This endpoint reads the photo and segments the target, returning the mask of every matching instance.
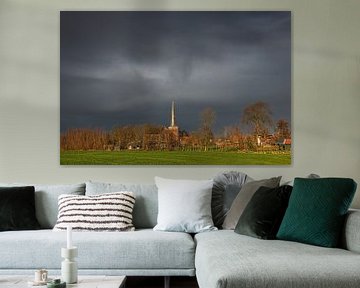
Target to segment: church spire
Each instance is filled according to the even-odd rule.
[[[176,125],[175,118],[176,120],[175,111],[175,101],[172,101],[171,116],[171,127],[175,127]]]
[[[176,141],[179,141],[179,129],[177,125],[176,127],[176,114],[175,105],[175,101],[172,101],[171,112],[171,124],[168,128],[172,133],[175,137]]]

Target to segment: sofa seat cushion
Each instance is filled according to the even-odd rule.
[[[134,269],[194,269],[194,261],[195,245],[191,236],[185,233],[152,231],[152,229],[146,229],[130,232],[73,232],[73,244],[78,247],[78,255],[77,259],[79,270],[88,269],[115,269],[119,270]],[[58,232],[50,230],[33,230],[29,231],[2,232],[0,239],[0,269],[31,269],[35,270],[40,268],[53,269],[60,269],[62,259],[60,253],[62,247],[66,247],[66,232]]]
[[[228,230],[222,230],[195,235],[195,241],[197,245],[195,262],[196,274],[200,288],[247,288],[267,287],[284,288],[325,287],[329,288],[346,287],[356,287],[360,281],[360,254],[341,249],[319,247],[300,243],[277,240],[263,240],[243,235],[240,235]]]

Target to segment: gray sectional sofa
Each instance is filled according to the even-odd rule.
[[[201,233],[194,235],[178,232],[161,232],[152,230],[157,220],[157,189],[155,185],[132,185],[97,183],[89,182],[85,184],[52,186],[35,185],[35,200],[37,216],[43,229],[39,230],[0,232],[0,275],[13,274],[28,274],[39,268],[45,268],[49,270],[50,275],[59,274],[61,262],[60,248],[66,246],[66,233],[51,231],[57,214],[57,197],[62,193],[91,195],[124,190],[135,192],[136,198],[133,217],[136,232],[73,232],[73,244],[78,247],[78,258],[79,274],[93,274],[143,276],[196,276],[200,288],[266,287],[360,287],[360,211],[353,210],[348,213],[343,234],[343,249],[325,248],[292,242],[276,240],[262,240],[237,234],[230,230],[223,230]]]

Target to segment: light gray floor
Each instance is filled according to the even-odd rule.
[[[67,288],[121,288],[125,287],[126,276],[79,276],[78,284],[67,285]],[[30,276],[0,276],[0,288],[15,288],[34,287],[41,288],[47,286],[31,286],[31,283],[34,279]]]

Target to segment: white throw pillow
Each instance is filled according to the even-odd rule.
[[[217,230],[213,222],[211,212],[211,204],[213,180],[204,180],[200,181],[194,180],[184,180],[166,179],[158,177],[155,177],[155,182],[158,189],[158,211],[157,224],[154,228],[154,230],[183,232],[194,233]]]
[[[124,192],[107,193],[99,195],[85,196],[70,195],[64,194],[59,196],[58,202],[59,208],[58,220],[53,230],[57,231],[66,230],[68,225],[72,226],[73,231],[133,231],[134,227],[132,221],[132,213],[135,202],[135,198],[133,192],[123,191]]]

